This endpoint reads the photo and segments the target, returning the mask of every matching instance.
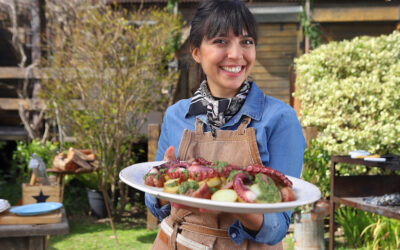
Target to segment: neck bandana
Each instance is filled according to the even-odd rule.
[[[188,114],[193,115],[206,114],[211,130],[213,136],[216,137],[216,130],[223,126],[226,122],[230,120],[240,109],[244,102],[246,98],[250,88],[250,83],[246,80],[242,85],[236,95],[232,98],[221,98],[213,97],[210,92],[207,83],[205,79],[200,85],[199,89],[193,95]]]

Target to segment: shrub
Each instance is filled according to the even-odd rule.
[[[330,154],[346,153],[355,149],[362,149],[381,154],[390,153],[395,154],[400,152],[400,33],[396,31],[391,34],[378,37],[357,37],[350,41],[332,42],[321,46],[310,53],[306,54],[295,60],[297,76],[296,82],[298,91],[294,94],[301,100],[301,117],[303,126],[317,126],[319,130],[318,142],[322,143]]]

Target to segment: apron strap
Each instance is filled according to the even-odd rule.
[[[237,130],[239,135],[244,135],[245,133],[246,128],[247,128],[251,121],[251,118],[247,116],[245,116],[242,120],[240,125],[239,126]]]
[[[221,238],[230,238],[228,232],[228,230],[209,227],[202,225],[191,223],[186,222],[182,222],[182,224],[181,228],[188,231],[195,233],[197,233],[209,236],[213,236]]]
[[[204,124],[200,119],[196,118],[195,127],[195,131],[196,135],[200,135],[204,133]]]
[[[168,243],[168,245],[169,249],[173,249],[173,250],[177,249],[176,242],[176,238],[182,224],[185,220],[184,219],[185,216],[192,214],[192,212],[184,209],[177,209],[176,213],[172,214],[173,218],[172,230],[173,229],[170,239],[171,239]]]

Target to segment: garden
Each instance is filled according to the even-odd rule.
[[[28,141],[0,142],[0,157],[4,168],[0,169],[0,198],[8,200],[13,205],[20,204],[23,183],[29,183],[32,171],[28,166],[33,154],[39,155],[48,169],[52,168],[54,157],[63,152],[66,156],[70,148],[91,150],[98,161],[98,170],[82,174],[65,174],[63,205],[68,219],[69,234],[50,236],[47,249],[150,249],[159,229],[147,229],[147,215],[143,193],[128,186],[119,180],[119,173],[122,169],[135,163],[148,161],[148,137],[140,132],[149,111],[164,111],[172,101],[179,72],[169,65],[176,58],[176,51],[181,45],[180,32],[184,21],[169,8],[161,10],[154,9],[129,12],[101,4],[95,8],[82,4],[78,6],[62,1],[48,1],[49,7],[46,15],[49,25],[46,59],[43,63],[40,98],[46,103],[46,111],[42,121],[45,125],[41,132],[32,133]],[[391,34],[378,37],[361,37],[322,45],[296,59],[296,91],[293,95],[301,101],[301,112],[299,118],[304,128],[312,128],[318,131],[318,136],[309,141],[304,156],[302,178],[320,188],[322,201],[329,203],[331,192],[331,177],[330,168],[332,155],[345,155],[354,150],[364,150],[374,155],[400,155],[400,33],[396,31]],[[400,249],[400,220],[340,205],[335,212],[337,229],[335,238],[337,249]],[[87,190],[101,190],[112,217],[96,215],[90,205]],[[296,249],[295,225],[297,216],[311,212],[316,208],[312,205],[295,208],[290,229],[284,241],[284,249]],[[351,167],[342,162],[338,167],[340,175],[374,175],[387,174],[388,170],[372,169],[363,166]],[[325,212],[320,219],[322,223],[322,247],[328,248],[329,214]],[[400,171],[390,171],[398,176]]]

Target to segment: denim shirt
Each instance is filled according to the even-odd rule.
[[[251,83],[251,87],[245,102],[239,112],[220,128],[226,130],[236,130],[240,124],[241,118],[244,115],[249,116],[252,120],[248,127],[255,127],[257,144],[263,165],[276,169],[287,175],[293,176],[299,178],[301,173],[305,142],[300,124],[298,120],[295,112],[290,106],[279,100],[272,97],[267,96],[257,87],[255,83]],[[177,154],[184,128],[195,131],[195,123],[196,117],[203,121],[207,125],[204,131],[209,131],[207,119],[205,114],[194,116],[187,115],[189,108],[191,99],[184,99],[169,107],[166,112],[163,121],[156,158],[157,161],[163,160],[165,150],[171,145],[175,147],[175,154]],[[240,244],[244,239],[266,244],[273,245],[281,241],[285,236],[291,221],[291,211],[264,214],[264,219],[261,229],[256,233],[249,233],[241,224],[238,219],[229,227],[228,232],[231,238],[236,244]],[[157,217],[160,221],[170,213],[170,204],[160,207],[155,197],[150,195],[146,194],[145,198],[145,202],[151,213]]]

